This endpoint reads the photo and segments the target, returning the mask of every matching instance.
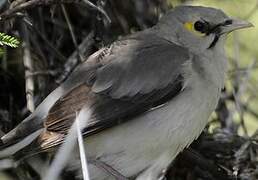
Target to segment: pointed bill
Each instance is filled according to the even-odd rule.
[[[221,34],[228,33],[229,33],[235,30],[247,28],[252,27],[253,27],[255,26],[251,23],[247,21],[239,19],[231,19],[228,21],[232,21],[231,22],[230,24],[226,24],[221,27],[221,32],[220,32]]]

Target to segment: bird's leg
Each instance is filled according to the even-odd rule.
[[[98,168],[99,168],[105,171],[113,176],[118,180],[128,180],[130,179],[124,176],[119,172],[109,165],[104,162],[101,161],[97,159],[88,159],[89,163],[92,164]]]

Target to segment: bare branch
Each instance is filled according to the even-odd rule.
[[[37,6],[46,5],[56,4],[65,3],[73,3],[77,0],[30,0],[15,6],[15,7],[12,8],[5,11],[1,14],[0,15],[0,22],[14,17],[18,15],[16,13],[33,8]]]
[[[25,82],[27,105],[28,110],[31,112],[33,112],[35,108],[34,101],[34,83],[33,76],[28,76],[29,73],[30,75],[33,71],[33,63],[31,58],[30,47],[30,45],[29,40],[27,27],[24,23],[23,25],[24,31],[24,35],[25,39],[23,42],[23,51],[24,49],[23,61],[25,69]]]

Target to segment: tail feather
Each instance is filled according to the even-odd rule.
[[[32,115],[30,115],[24,120],[15,128],[5,135],[1,137],[0,142],[0,159],[5,158],[11,156],[23,148],[28,145],[35,139],[37,138],[42,131],[44,127],[43,125],[43,121],[39,118]]]
[[[34,117],[31,115],[24,120],[16,127],[12,130],[2,137],[1,136],[1,141],[4,145],[5,144],[12,142],[16,142],[18,140],[22,139],[27,136],[36,131],[42,128],[43,128],[43,121],[41,121],[38,117]],[[1,146],[0,148],[1,150]]]
[[[43,131],[39,131],[39,135],[35,135],[35,138],[30,137],[32,141],[27,141],[23,147],[21,145],[20,147],[18,151],[18,152],[13,155],[14,159],[19,160],[27,159],[27,158],[32,156],[38,154],[46,152],[53,152],[57,149],[54,148],[56,147],[63,143],[65,136],[66,135],[53,132],[42,130]],[[1,150],[0,152],[1,154]]]
[[[14,154],[30,144],[34,140],[40,135],[43,130],[44,129],[40,129],[23,138],[18,141],[6,142],[5,144],[3,141],[0,147],[0,158],[6,158],[14,155]]]

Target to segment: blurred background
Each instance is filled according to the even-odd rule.
[[[167,179],[180,180],[239,179],[247,180],[258,179],[258,63],[258,0],[195,0],[191,1],[181,0],[96,0],[89,1],[85,0],[68,0],[62,3],[52,0],[45,1],[31,0],[0,0],[0,32],[16,37],[21,42],[17,48],[13,48],[6,46],[0,46],[0,136],[8,132],[35,109],[40,102],[55,88],[65,80],[76,66],[90,55],[102,47],[109,44],[125,35],[153,26],[164,13],[175,6],[188,4],[195,5],[208,6],[221,9],[230,16],[236,17],[250,21],[256,27],[231,33],[227,41],[226,50],[230,65],[221,99],[206,128],[198,140],[193,143],[190,148],[183,152],[172,165],[167,174]],[[22,162],[20,166],[11,167],[0,172],[0,180],[23,179],[41,179],[41,175],[33,161],[43,161],[47,158],[43,155],[39,155],[36,159],[29,162]],[[74,179],[73,173],[64,171],[62,179]]]

